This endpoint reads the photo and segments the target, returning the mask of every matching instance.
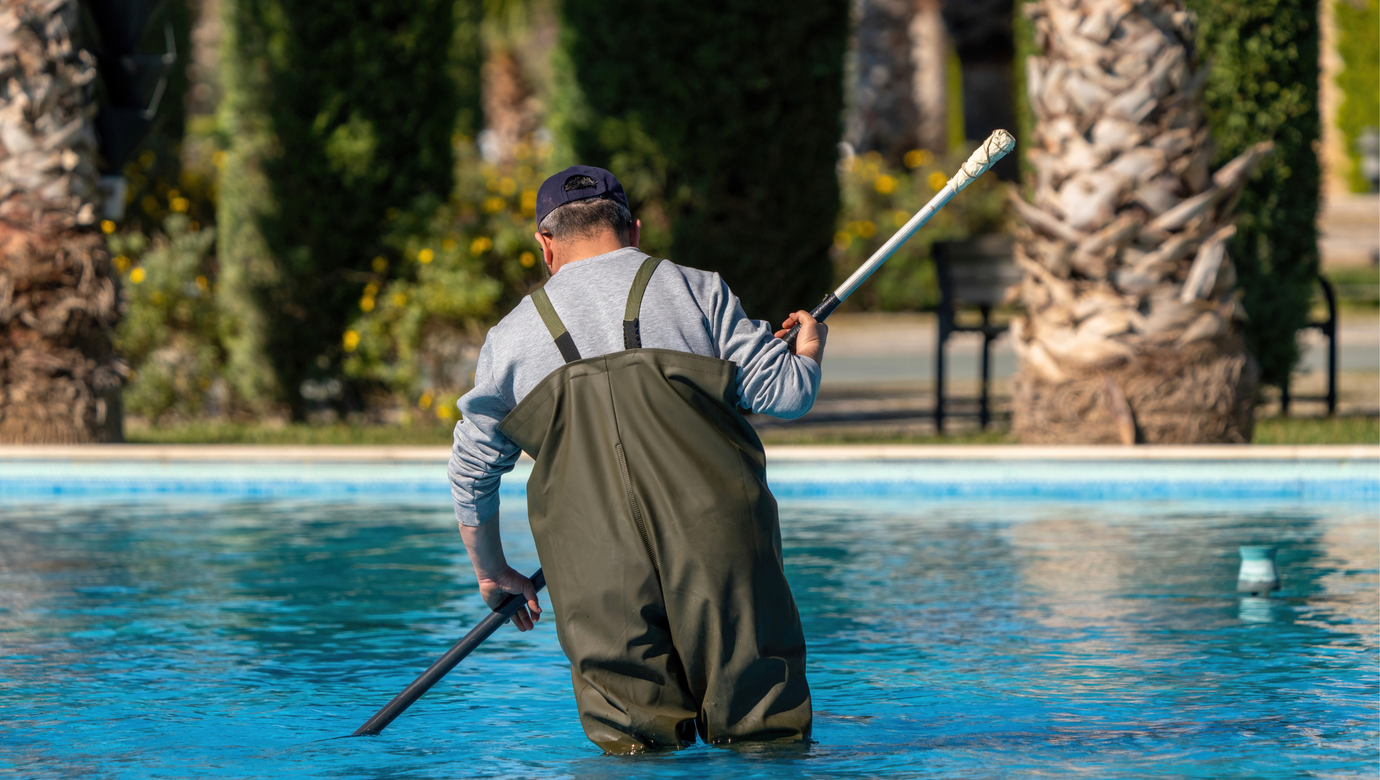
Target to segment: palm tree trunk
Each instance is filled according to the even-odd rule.
[[[1012,197],[1023,224],[1018,228],[1016,260],[1027,274],[1013,294],[1028,312],[1013,323],[1013,340],[1021,363],[1014,386],[1013,430],[1023,442],[1152,443],[1247,442],[1252,436],[1258,366],[1246,350],[1239,325],[1245,318],[1225,242],[1235,232],[1230,219],[1239,192],[1269,144],[1258,145],[1214,173],[1208,169],[1213,150],[1198,98],[1204,75],[1197,68],[1191,17],[1181,0],[1149,0],[1134,5],[1117,0],[1040,0],[1029,5],[1042,55],[1028,61],[1029,97],[1037,121],[1029,159],[1037,173],[1033,203]]]
[[[121,436],[119,393],[125,368],[112,352],[110,332],[118,317],[117,293],[103,239],[93,228],[97,195],[96,144],[87,97],[96,72],[94,58],[73,42],[79,13],[77,0],[6,0],[0,7],[0,67],[8,84],[0,93],[0,443],[75,443],[119,440]]]

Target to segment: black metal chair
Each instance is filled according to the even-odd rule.
[[[1328,388],[1325,396],[1310,396],[1292,397],[1290,391],[1290,382],[1287,378],[1281,389],[1281,414],[1288,415],[1292,400],[1325,402],[1329,416],[1335,415],[1338,397],[1337,384],[1337,325],[1338,321],[1335,290],[1329,281],[1319,273],[1316,278],[1324,294],[1328,312],[1327,319],[1322,321],[1311,321],[1305,324],[1304,329],[1320,329],[1328,340]]]
[[[941,295],[938,311],[938,337],[936,349],[936,397],[934,417],[937,434],[942,432],[946,415],[945,362],[944,346],[952,333],[973,332],[982,334],[981,375],[978,415],[981,428],[985,429],[990,421],[990,346],[993,340],[1008,329],[1008,324],[995,325],[991,321],[992,308],[1001,303],[1008,288],[1021,280],[1022,275],[1012,258],[1012,240],[1007,236],[993,235],[962,242],[936,242],[932,249]],[[956,314],[961,308],[976,306],[981,315],[981,326],[964,326],[956,323]]]

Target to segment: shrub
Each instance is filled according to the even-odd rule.
[[[394,256],[402,258],[395,269],[384,256],[377,257],[358,304],[359,315],[342,336],[346,374],[382,388],[409,423],[428,413],[447,423],[456,419],[455,401],[471,385],[474,364],[486,327],[498,313],[507,311],[544,279],[533,234],[537,189],[545,174],[543,167],[550,150],[540,145],[518,144],[515,164],[502,168],[478,162],[474,145],[466,139],[458,144],[457,191],[446,203],[423,203],[394,219],[386,241]]]
[[[890,168],[876,152],[841,163],[839,177],[843,201],[834,238],[835,282],[842,282],[941,189],[968,155],[960,150],[940,160],[926,150],[913,150],[905,155],[905,168]],[[990,175],[979,178],[941,210],[846,302],[849,309],[903,311],[933,308],[938,302],[939,292],[930,250],[934,241],[957,240],[1001,230],[1004,217],[1006,186]]]
[[[1251,350],[1261,363],[1264,383],[1279,385],[1286,381],[1299,356],[1294,336],[1307,320],[1319,262],[1315,221],[1319,202],[1320,172],[1315,146],[1320,131],[1318,110],[1319,40],[1317,0],[1189,0],[1188,5],[1199,17],[1198,39],[1201,55],[1209,70],[1204,96],[1214,141],[1219,144],[1215,164],[1223,164],[1261,140],[1274,140],[1275,148],[1244,192],[1237,210],[1238,233],[1229,246],[1250,319],[1245,329]]]
[[[134,369],[122,396],[127,412],[154,421],[182,421],[227,411],[225,389],[221,374],[225,357],[219,341],[216,308],[210,304],[214,291],[214,271],[211,253],[215,239],[214,229],[192,229],[188,216],[174,212],[163,221],[163,232],[147,236],[138,232],[109,236],[115,269],[122,275],[125,314],[115,334],[115,346]]]
[[[1337,77],[1337,83],[1343,95],[1343,101],[1338,110],[1337,123],[1345,139],[1351,167],[1348,173],[1348,180],[1353,192],[1368,192],[1371,185],[1362,174],[1359,150],[1356,143],[1365,129],[1380,127],[1380,0],[1341,0],[1332,4],[1336,15],[1337,47],[1345,67]]]
[[[607,168],[619,176],[645,229],[645,249],[680,263],[722,273],[751,316],[779,320],[789,311],[815,304],[827,290],[831,275],[829,252],[839,201],[835,172],[843,102],[843,66],[849,26],[848,0],[798,0],[794,2],[729,1],[710,5],[662,0],[611,0],[599,3],[563,3],[561,44],[555,71],[565,82],[557,87],[554,123],[566,158]]]
[[[231,140],[223,170],[218,212],[225,334],[231,378],[240,394],[263,405],[284,401],[296,419],[304,416],[307,404],[299,390],[305,380],[334,375],[342,357],[340,338],[362,288],[375,278],[372,259],[389,254],[387,215],[447,199],[453,187],[452,137],[459,131],[472,134],[477,112],[479,0],[347,0],[326,5],[305,0],[225,0],[221,64],[226,93],[221,108],[225,133]]]

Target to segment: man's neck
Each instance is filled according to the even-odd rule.
[[[610,231],[600,236],[580,240],[560,242],[553,246],[553,255],[550,270],[553,275],[565,266],[578,261],[614,252],[627,246]]]

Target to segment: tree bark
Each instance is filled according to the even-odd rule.
[[[921,147],[941,156],[948,151],[948,34],[942,14],[943,4],[940,0],[915,0],[915,12],[910,25],[910,36],[915,73],[913,81],[913,94],[918,116],[918,140]]]
[[[1028,312],[1013,322],[1013,342],[1021,361],[1014,387],[1013,430],[1022,441],[1035,443],[1126,442],[1128,415],[1135,441],[1150,443],[1248,442],[1251,437],[1259,367],[1246,350],[1239,326],[1245,317],[1226,243],[1234,232],[1230,217],[1238,194],[1269,144],[1258,145],[1212,174],[1207,167],[1213,151],[1198,96],[1202,81],[1193,46],[1193,19],[1180,0],[1151,0],[1133,6],[1117,0],[1042,0],[1029,6],[1042,56],[1030,58],[1028,95],[1037,121],[1029,159],[1037,173],[1033,203],[1012,197],[1023,223],[1018,229],[1016,259],[1027,275],[1012,295]]]
[[[97,189],[96,148],[88,86],[96,74],[94,58],[73,40],[78,18],[77,0],[7,0],[0,8],[0,67],[7,83],[0,95],[0,443],[72,443],[118,441],[121,437],[119,394],[126,367],[112,352],[110,333],[119,315],[117,292],[103,238],[95,229]]]

